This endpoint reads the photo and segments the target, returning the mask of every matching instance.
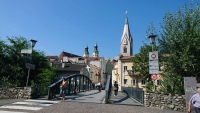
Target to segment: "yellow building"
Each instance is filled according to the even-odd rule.
[[[112,83],[113,85],[115,81],[117,81],[119,85],[119,91],[121,91],[121,87],[129,87],[142,88],[145,90],[144,86],[146,86],[147,82],[147,81],[140,76],[140,74],[133,71],[133,65],[132,58],[134,57],[132,53],[133,47],[133,40],[130,31],[127,14],[126,15],[126,16],[124,28],[123,33],[121,38],[120,47],[120,55],[119,55],[117,60],[114,60],[112,61],[114,66],[112,72]],[[157,80],[155,81],[156,85],[160,85],[160,81],[158,80],[157,82]],[[160,78],[159,74],[158,77],[159,78]]]

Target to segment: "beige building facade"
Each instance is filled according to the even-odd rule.
[[[129,26],[127,14],[126,15],[126,16],[124,28],[121,39],[120,44],[120,55],[119,55],[117,60],[113,60],[114,63],[113,63],[112,78],[112,83],[113,85],[115,81],[117,81],[119,85],[119,91],[121,91],[121,87],[128,87],[143,88],[143,90],[145,90],[144,86],[146,86],[147,82],[146,80],[141,77],[139,73],[135,72],[134,71],[133,66],[134,64],[132,60],[134,56],[133,56],[132,52],[133,48],[133,40],[130,32],[130,28]],[[155,83],[159,88],[160,83],[160,79],[161,77],[162,76],[158,75],[158,80],[155,81]]]

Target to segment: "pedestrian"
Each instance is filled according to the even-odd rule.
[[[66,78],[62,77],[62,84],[60,86],[61,91],[60,89],[60,96],[61,94],[62,98],[61,100],[65,100],[66,91],[67,85],[67,83]]]
[[[198,88],[197,91],[197,93],[193,95],[188,103],[188,112],[190,113],[191,111],[191,105],[195,106],[194,107],[194,109],[196,113],[200,113],[200,88]]]
[[[118,94],[119,85],[118,84],[116,80],[114,83],[114,96],[117,96]]]
[[[100,93],[101,90],[101,85],[102,87],[100,80],[97,84],[97,87]]]

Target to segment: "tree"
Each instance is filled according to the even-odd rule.
[[[161,38],[157,41],[159,41],[159,45],[162,49],[162,54],[168,54],[168,57],[165,58],[165,68],[163,76],[166,76],[166,72],[171,78],[177,78],[172,81],[174,85],[173,84],[174,89],[181,89],[181,93],[185,92],[184,91],[183,86],[183,77],[187,76],[191,76],[198,77],[200,74],[200,58],[199,54],[200,48],[200,8],[199,4],[196,4],[196,9],[192,9],[192,4],[188,10],[185,4],[182,9],[178,9],[176,13],[172,14],[172,13],[168,11],[165,15],[163,21],[161,25],[162,30],[160,33]]]
[[[25,63],[30,63],[29,57],[28,56],[30,55],[25,54],[21,54],[21,49],[26,49],[28,43],[26,39],[22,37],[7,37],[9,44],[7,44],[3,41],[0,41],[0,50],[1,54],[0,59],[1,62],[0,63],[1,70],[0,71],[1,76],[0,77],[1,80],[0,85],[2,87],[6,85],[7,86],[9,85],[10,87],[15,86],[23,87],[26,85],[27,75],[28,70],[25,66]],[[44,52],[33,50],[32,56],[32,61],[31,63],[36,65],[36,66],[35,70],[31,70],[30,75],[29,86],[32,83],[33,86],[40,84],[47,85],[45,86],[52,84],[56,79],[55,75],[56,69],[56,67],[51,67],[49,64],[48,60],[45,55]],[[5,83],[10,83],[14,84],[12,86]]]

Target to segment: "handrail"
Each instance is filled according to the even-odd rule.
[[[89,84],[93,83],[92,82],[89,78],[88,76],[81,74],[73,74],[72,75],[68,75],[68,76],[63,78],[68,79],[69,79],[68,94],[70,94],[71,90],[71,79],[72,77],[76,77],[75,80],[75,85],[74,89],[77,89],[77,80],[76,82],[78,75],[79,77],[83,77],[83,81],[84,83],[85,81],[84,80],[88,80],[87,84],[85,86],[89,91],[91,88]],[[58,81],[54,83],[49,86],[48,87],[48,98],[46,99],[50,100],[56,97],[56,93],[58,93],[58,90],[55,89],[59,89],[60,83],[61,85],[62,80],[61,79],[59,80]],[[79,83],[79,93],[80,91],[81,83],[80,85]],[[74,93],[76,93],[76,90],[74,90]],[[80,80],[79,82],[81,82]]]
[[[112,80],[111,82],[112,78],[111,80],[111,75],[109,75],[108,74],[107,79],[105,90],[105,94],[106,92],[105,97],[105,103],[107,104],[109,99],[110,99],[111,92],[112,84]]]

